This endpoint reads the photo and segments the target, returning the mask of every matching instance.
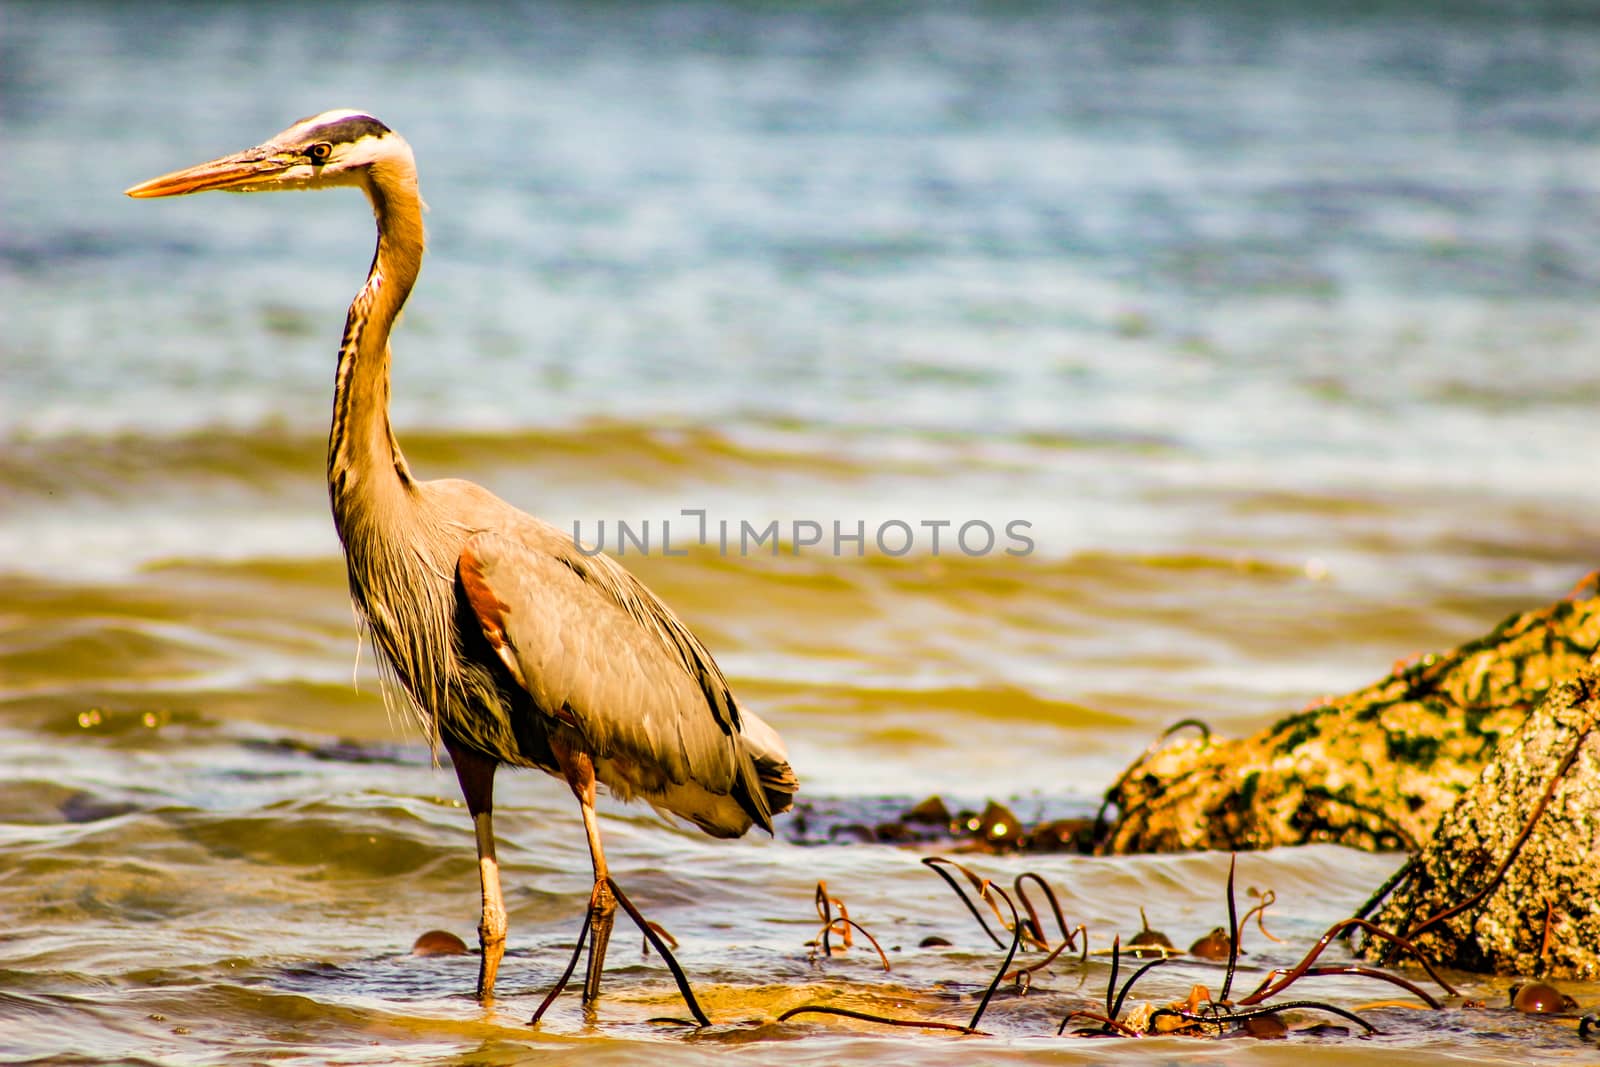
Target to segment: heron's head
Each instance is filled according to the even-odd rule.
[[[373,169],[394,164],[414,173],[413,155],[405,140],[371,115],[352,110],[334,110],[301,120],[256,147],[152,179],[125,190],[134,198],[166,197],[210,190],[245,192],[364,184]]]

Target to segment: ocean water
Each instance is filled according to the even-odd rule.
[[[300,116],[346,105],[371,111],[413,143],[429,208],[429,260],[395,338],[394,426],[419,476],[465,476],[617,552],[618,522],[654,538],[620,553],[704,638],[744,699],[783,732],[810,801],[865,812],[939,793],[956,805],[1003,799],[1025,816],[1081,813],[1165,724],[1192,715],[1233,733],[1382,675],[1394,660],[1476,636],[1511,612],[1553,600],[1595,565],[1600,231],[1600,22],[1582,11],[1479,4],[1262,5],[434,4],[0,5],[0,473],[0,836],[0,1053],[18,1059],[520,1062],[721,1055],[899,1062],[1179,1056],[1262,1062],[1470,1058],[1582,1062],[1571,1026],[1385,1009],[1386,1036],[1221,1046],[1056,1041],[1062,1008],[1102,994],[1107,963],[1061,966],[997,1008],[989,1043],[770,1019],[807,1000],[961,1015],[996,962],[914,849],[702,840],[633,809],[606,809],[612,867],[633,897],[684,941],[683,960],[723,1027],[695,1038],[644,1023],[671,1001],[664,972],[616,939],[614,989],[593,1019],[565,1001],[539,1031],[521,1025],[563,962],[587,895],[587,855],[566,787],[537,775],[501,775],[497,811],[513,936],[494,1013],[469,998],[475,961],[411,959],[411,939],[432,926],[472,937],[477,900],[470,828],[451,775],[380,701],[370,653],[359,655],[322,476],[334,351],[371,253],[371,217],[356,192],[128,201],[127,185],[261,141]],[[1101,950],[1138,929],[1140,904],[1180,941],[1218,923],[1226,856],[978,859],[1006,879],[1031,865],[1056,883]],[[1251,965],[1279,965],[1357,904],[1399,861],[1311,847],[1243,858],[1242,876],[1279,892],[1279,935]],[[886,977],[864,956],[808,958],[817,878],[900,948]],[[1151,996],[1178,996],[1216,974],[1184,964],[1151,975]],[[1384,997],[1360,985],[1315,991],[1347,1006]],[[661,551],[699,525],[712,534],[683,557]],[[776,522],[781,545],[739,543]],[[1498,1005],[1509,982],[1470,985]]]

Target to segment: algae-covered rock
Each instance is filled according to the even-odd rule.
[[[1427,957],[1458,969],[1588,980],[1600,977],[1600,669],[1590,669],[1575,680],[1558,686],[1522,725],[1499,743],[1488,766],[1442,819],[1430,841],[1375,918],[1380,927],[1408,936]],[[1385,942],[1369,939],[1363,950],[1376,959],[1390,950]]]
[[[1419,849],[1427,844],[1439,819],[1477,778],[1501,739],[1518,728],[1553,685],[1579,673],[1600,648],[1600,595],[1575,596],[1545,608],[1514,616],[1486,636],[1447,653],[1427,656],[1364,690],[1287,717],[1249,738],[1187,737],[1145,753],[1128,768],[1106,794],[1116,819],[1099,838],[1098,853],[1258,848],[1312,842],[1333,842],[1366,849]]]

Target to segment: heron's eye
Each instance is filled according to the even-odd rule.
[[[314,164],[322,164],[327,162],[332,153],[332,144],[325,142],[318,142],[310,146],[307,150],[307,155]]]

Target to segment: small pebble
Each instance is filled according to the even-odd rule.
[[[1125,954],[1135,958],[1165,957],[1175,954],[1176,948],[1168,936],[1159,931],[1151,929],[1142,907],[1140,913],[1144,928],[1127,942],[1123,950]]]
[[[441,930],[431,930],[419,936],[413,946],[412,955],[422,957],[464,955],[468,953],[468,949],[464,941],[452,933]]]
[[[1215,960],[1225,960],[1230,956],[1231,947],[1228,932],[1219,926],[1194,942],[1189,950],[1190,954],[1200,958]]]
[[[1513,989],[1512,1008],[1525,1013],[1560,1013],[1572,1010],[1575,1005],[1573,1000],[1548,983],[1542,982],[1534,982]]]
[[[947,827],[952,817],[939,795],[929,797],[904,813],[901,817],[901,822],[928,824]]]
[[[968,828],[989,844],[1012,843],[1021,836],[1023,828],[1017,816],[1003,805],[990,800],[974,826],[969,820]]]
[[[930,935],[921,940],[918,946],[924,948],[935,947],[949,947],[952,943],[946,938],[936,935]]]

